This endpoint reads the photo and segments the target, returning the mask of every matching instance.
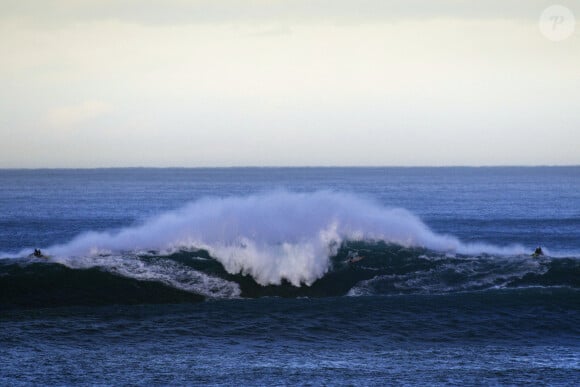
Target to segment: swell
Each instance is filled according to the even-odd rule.
[[[40,262],[17,263],[4,261],[0,266],[0,309],[27,308],[41,308],[77,305],[90,305],[88,306],[120,304],[167,303],[196,302],[205,299],[201,295],[172,287],[156,281],[144,281],[118,275],[100,268],[78,269],[72,269],[60,264]]]

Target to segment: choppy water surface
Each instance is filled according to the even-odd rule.
[[[521,383],[572,384],[580,375],[580,167],[561,168],[445,168],[151,169],[0,171],[0,383],[115,384],[119,383],[156,384],[383,384],[388,381],[413,384],[440,383]],[[542,245],[545,256],[529,257],[536,245]],[[33,248],[41,248],[46,258],[30,257]]]

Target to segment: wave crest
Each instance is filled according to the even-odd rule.
[[[323,191],[308,193],[277,191],[244,197],[205,198],[150,219],[139,226],[129,227],[116,232],[92,232],[81,234],[68,243],[47,248],[47,253],[53,256],[55,261],[67,264],[80,260],[89,260],[97,254],[152,251],[169,253],[181,249],[204,249],[219,261],[230,274],[250,274],[260,285],[279,284],[285,280],[296,286],[310,285],[330,269],[330,259],[344,241],[372,240],[412,247],[422,247],[438,251],[469,254],[521,254],[526,251],[520,246],[498,247],[485,244],[463,244],[455,237],[435,233],[416,216],[404,209],[386,207],[368,199],[346,193]]]

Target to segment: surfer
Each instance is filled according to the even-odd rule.
[[[45,258],[45,257],[42,253],[40,249],[34,249],[34,251],[33,256],[37,258]]]
[[[349,251],[348,255],[347,256],[347,262],[350,264],[352,264],[360,261],[365,258],[364,256],[360,256],[359,257],[358,252]]]
[[[533,254],[532,253],[532,257],[536,257],[543,256],[544,254],[543,250],[542,250],[541,246],[538,246],[535,250]]]

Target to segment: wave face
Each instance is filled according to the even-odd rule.
[[[494,290],[528,288],[543,293],[548,287],[567,288],[574,293],[580,291],[580,261],[577,257],[563,258],[544,257],[537,259],[527,256],[451,255],[426,249],[379,242],[344,242],[330,259],[326,274],[308,286],[296,286],[284,279],[277,285],[264,285],[257,282],[254,277],[238,272],[228,272],[220,260],[211,256],[207,251],[179,251],[163,256],[153,254],[133,255],[104,255],[92,258],[92,268],[83,258],[84,268],[33,259],[5,259],[0,261],[0,308],[36,306],[195,302],[207,299],[271,297],[303,297],[429,295]],[[357,253],[360,260],[352,262],[353,251]]]
[[[66,294],[68,284],[74,283],[81,299],[62,302],[91,303],[82,294],[93,294],[94,299],[112,299],[120,302],[175,301],[194,299],[275,296],[294,297],[313,296],[405,294],[432,294],[526,286],[561,286],[577,288],[580,271],[577,256],[552,258],[530,259],[529,250],[519,245],[501,247],[483,243],[462,243],[457,237],[435,233],[416,216],[404,209],[384,207],[371,200],[349,194],[326,191],[303,193],[278,191],[253,196],[202,199],[177,210],[164,213],[141,224],[114,232],[91,232],[82,234],[67,243],[48,247],[42,250],[51,257],[47,260],[25,258],[30,251],[23,251],[0,265],[0,284],[7,295],[4,304],[15,303],[27,293],[41,293],[42,285],[49,289],[48,294]],[[94,296],[94,289],[100,289],[99,297]]]

